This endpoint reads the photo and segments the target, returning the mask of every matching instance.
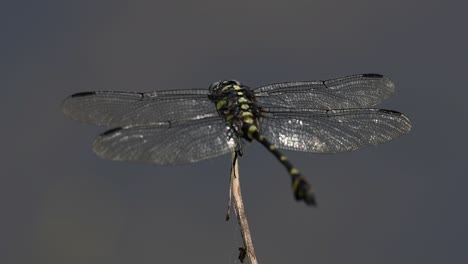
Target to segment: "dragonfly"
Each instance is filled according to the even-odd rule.
[[[411,122],[404,114],[391,110],[372,108],[378,103],[390,97],[394,92],[394,83],[384,75],[370,73],[353,75],[328,80],[306,81],[296,81],[270,84],[254,88],[249,87],[236,80],[224,80],[213,83],[207,88],[197,89],[167,90],[147,92],[97,91],[76,93],[66,98],[62,105],[64,113],[69,118],[90,124],[107,127],[108,130],[99,135],[93,143],[93,150],[100,157],[113,160],[126,161],[138,161],[162,165],[177,165],[194,163],[234,152],[240,156],[248,142],[256,141],[265,147],[286,169],[290,177],[295,199],[312,206],[316,205],[315,192],[305,177],[289,160],[281,150],[287,150],[314,153],[333,153],[349,151],[370,145],[375,145],[389,141],[409,132],[411,128]]]

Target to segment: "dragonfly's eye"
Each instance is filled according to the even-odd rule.
[[[210,85],[209,90],[212,92],[220,90],[220,89],[229,85],[237,85],[241,86],[241,83],[239,81],[235,80],[223,80],[214,83]]]
[[[222,84],[223,86],[228,85],[239,85],[240,87],[241,83],[239,81],[235,80],[225,80],[221,82],[223,83]]]
[[[221,82],[217,81],[219,82],[216,82],[210,85],[209,88],[210,91],[214,91],[219,89],[220,85]]]

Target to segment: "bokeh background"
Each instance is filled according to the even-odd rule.
[[[287,152],[288,156],[315,186],[320,204],[315,210],[293,200],[288,175],[274,157],[256,143],[250,146],[241,160],[241,184],[259,263],[468,263],[467,156],[468,89],[466,80],[468,65],[467,3],[463,1],[420,0],[366,1],[311,0],[303,1],[159,1],[151,0],[7,1],[0,3],[0,87],[1,91],[0,210],[0,263],[237,263],[237,249],[241,244],[237,222],[224,222],[228,190],[229,156],[187,166],[173,167],[108,161],[97,158],[90,149],[92,141],[103,129],[68,120],[62,114],[60,104],[65,97],[75,92],[99,90],[144,91],[206,87],[218,79],[235,78],[253,87],[280,81],[326,79],[352,74],[373,72],[385,74],[396,83],[396,94],[380,106],[404,112],[414,123],[411,133],[387,144],[335,155],[321,155]]]

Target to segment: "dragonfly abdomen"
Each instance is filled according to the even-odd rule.
[[[269,141],[263,136],[255,125],[247,124],[244,123],[243,129],[244,133],[251,139],[255,139],[259,142],[274,155],[287,170],[291,178],[294,195],[296,200],[303,200],[306,204],[314,206],[316,205],[316,201],[314,193],[310,185],[297,169],[290,163],[286,156],[279,151],[276,146]]]

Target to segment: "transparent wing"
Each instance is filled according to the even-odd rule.
[[[351,109],[329,110],[305,110],[301,111],[291,110],[281,110],[277,111],[271,109],[265,113],[265,117],[261,121],[261,131],[265,136],[268,139],[279,148],[296,151],[312,152],[319,153],[329,153],[349,151],[369,145],[376,145],[396,138],[403,134],[407,133],[412,128],[409,119],[401,113],[389,110],[375,109]]]
[[[216,157],[230,152],[228,136],[225,121],[218,117],[177,123],[164,122],[112,129],[100,135],[93,144],[93,148],[97,155],[103,158],[115,160],[125,160],[140,161],[157,164],[186,164]]]
[[[193,89],[191,90],[179,90],[159,91],[146,93],[102,91],[78,93],[71,96],[65,99],[62,106],[65,115],[73,119],[88,123],[110,127],[134,125],[141,125],[159,122],[198,119],[217,115],[215,105],[207,98],[208,89]]]
[[[303,109],[337,109],[364,108],[372,106],[391,96],[394,91],[394,84],[387,78],[378,74],[361,74],[323,81],[306,81],[279,83],[264,86],[254,89],[257,100],[262,106],[269,107],[281,107]]]

